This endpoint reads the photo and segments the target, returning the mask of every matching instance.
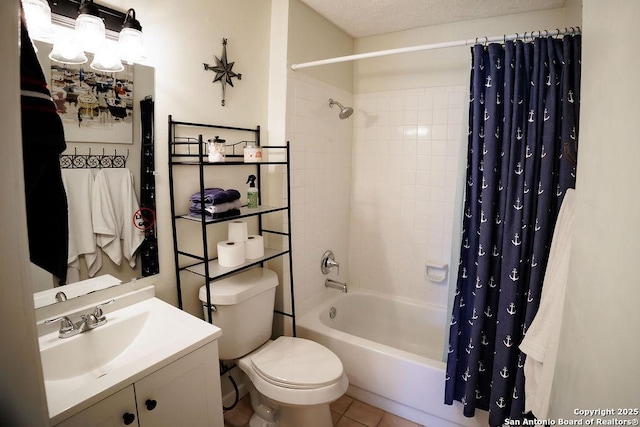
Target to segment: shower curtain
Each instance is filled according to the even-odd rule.
[[[501,44],[475,45],[472,49],[472,61],[467,176],[460,263],[451,320],[444,403],[462,402],[464,416],[473,416],[476,408],[488,410],[490,426],[500,426],[506,418],[524,419],[524,357],[518,347],[538,308],[553,229],[565,191],[575,186],[579,107],[581,36],[573,35],[562,38],[537,38],[528,43],[518,40]]]

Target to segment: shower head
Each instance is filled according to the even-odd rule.
[[[334,104],[338,106],[340,109],[339,118],[341,119],[345,119],[349,117],[353,114],[353,108],[349,107],[345,107],[340,103],[330,98],[329,101],[329,107],[333,107]]]

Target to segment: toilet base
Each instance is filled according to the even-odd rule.
[[[332,427],[332,422],[329,404],[320,404],[322,405],[304,406],[299,406],[295,407],[291,406],[284,406],[280,407],[280,427],[298,427],[302,426],[309,427]]]
[[[283,405],[264,396],[256,390],[255,386],[249,381],[246,386],[249,392],[252,409],[255,411],[250,420],[249,427],[332,427],[332,422],[329,403],[314,405]]]
[[[249,427],[329,427],[333,426],[330,412],[330,408],[328,404],[322,405],[307,406],[293,407],[280,407],[278,420],[271,422],[265,420],[255,413],[251,416]]]
[[[261,418],[256,414],[254,413],[251,418],[249,423],[249,427],[279,427],[279,425],[278,421],[272,422],[267,421]]]

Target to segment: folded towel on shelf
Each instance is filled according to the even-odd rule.
[[[231,209],[229,210],[224,212],[216,213],[212,213],[205,211],[205,218],[208,220],[213,219],[226,218],[236,216],[241,214],[241,211],[238,209]],[[190,212],[190,216],[198,218],[200,218],[201,214],[199,213],[195,214]]]
[[[205,206],[205,212],[212,214],[219,213],[223,213],[232,210],[238,210],[242,207],[240,199],[233,200],[234,201],[217,205],[214,204],[209,206]]]
[[[208,188],[204,190],[204,203],[215,204],[219,204],[224,203],[231,202],[240,198],[241,194],[237,190],[233,189],[225,190],[221,188]],[[202,204],[201,195],[199,191],[190,196],[190,201],[193,203]]]
[[[237,199],[231,202],[224,203],[213,205],[215,204],[205,204],[205,214],[209,216],[219,213],[224,213],[231,210],[239,210],[241,206],[241,200]],[[190,214],[193,216],[200,216],[202,210],[200,204],[193,204],[190,208]]]

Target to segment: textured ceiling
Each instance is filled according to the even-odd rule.
[[[460,21],[528,12],[562,7],[566,0],[300,0],[347,33],[355,38],[363,37],[416,28]]]

